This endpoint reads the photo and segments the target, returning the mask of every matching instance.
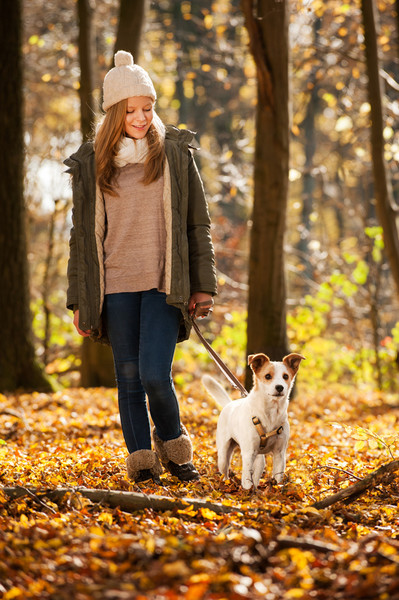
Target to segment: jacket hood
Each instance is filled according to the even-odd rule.
[[[199,146],[195,138],[195,132],[187,129],[180,129],[172,125],[167,125],[166,128],[165,139],[174,141],[182,145],[186,145],[191,148],[198,150]]]
[[[76,164],[86,160],[90,156],[94,153],[94,144],[91,140],[90,142],[86,142],[81,145],[78,150],[65,160],[62,162],[69,168],[66,173],[70,173],[72,168],[76,167]]]

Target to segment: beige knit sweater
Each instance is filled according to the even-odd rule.
[[[104,244],[105,294],[143,291],[155,288],[162,292],[166,292],[165,275],[166,233],[163,200],[164,176],[147,186],[141,183],[144,172],[144,164],[134,163],[121,168],[117,181],[119,196],[104,195],[107,226]]]

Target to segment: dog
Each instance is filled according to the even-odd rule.
[[[242,471],[241,484],[244,489],[256,489],[265,467],[265,454],[273,454],[273,468],[272,475],[278,484],[283,480],[286,464],[286,451],[289,439],[290,431],[287,413],[290,392],[300,364],[304,358],[301,354],[292,353],[284,357],[281,362],[271,361],[263,352],[248,356],[248,362],[253,372],[253,387],[247,396],[239,400],[232,401],[222,386],[210,376],[204,375],[202,379],[203,384],[212,397],[223,407],[218,420],[216,438],[219,471],[227,478],[231,459],[234,449],[239,446],[242,457]]]

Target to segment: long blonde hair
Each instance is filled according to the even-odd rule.
[[[108,109],[104,118],[100,124],[96,134],[94,143],[97,181],[101,191],[112,196],[117,196],[118,194],[115,188],[118,169],[115,164],[114,159],[118,151],[118,146],[121,139],[125,133],[125,122],[127,107],[127,98],[113,105]],[[154,118],[146,135],[148,143],[148,155],[144,164],[144,174],[142,182],[147,185],[155,181],[162,176],[166,158],[165,157],[164,139],[159,130],[155,125]],[[159,121],[159,117],[154,113],[154,117]]]

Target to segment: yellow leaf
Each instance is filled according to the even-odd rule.
[[[354,439],[363,440],[367,439],[369,436],[368,432],[362,428],[358,427],[360,428],[356,428],[356,432],[353,435]]]
[[[104,532],[103,531],[100,527],[96,526],[92,526],[91,528],[90,526],[90,533],[97,536],[104,536]]]
[[[302,598],[306,593],[306,591],[302,589],[298,588],[291,588],[293,589],[287,591],[284,596],[285,599],[289,599]]]
[[[202,517],[209,520],[219,519],[222,518],[213,511],[207,508],[201,508],[200,510]]]
[[[29,523],[29,519],[28,518],[25,514],[21,514],[20,519],[21,524],[26,525]]]
[[[204,25],[206,29],[211,29],[213,25],[213,18],[211,14],[206,14],[204,18]]]
[[[185,514],[189,516],[196,516],[198,512],[199,511],[193,510],[193,505],[191,504],[185,509],[181,509],[177,511],[180,514]]]
[[[363,450],[365,448],[366,444],[366,442],[362,440],[359,440],[358,442],[357,440],[354,446],[355,451]]]
[[[369,448],[373,449],[377,449],[379,447],[379,443],[377,439],[373,438],[372,438],[368,440],[368,442]]]
[[[15,598],[17,598],[23,595],[23,593],[20,589],[16,587],[12,587],[11,589],[7,591],[3,597],[3,600],[11,600]]]
[[[111,513],[103,512],[96,518],[102,523],[106,523],[106,524],[111,526],[113,522],[113,518]]]
[[[190,571],[186,564],[183,560],[179,560],[168,564],[164,564],[163,571],[168,577],[176,578],[174,577],[180,577],[184,578],[190,576]]]

